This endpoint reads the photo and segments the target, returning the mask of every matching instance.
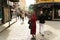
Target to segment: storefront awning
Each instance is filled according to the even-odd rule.
[[[60,2],[52,2],[48,3],[43,3],[35,4],[35,7],[38,8],[53,8],[55,6],[56,7],[60,7]]]

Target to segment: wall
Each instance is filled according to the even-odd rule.
[[[26,7],[26,3],[25,0],[20,0],[20,4],[19,4],[21,9],[24,9],[24,11]]]
[[[4,7],[4,23],[8,22],[10,19],[10,11],[9,7]]]
[[[53,0],[56,2],[60,2],[60,0]]]
[[[43,3],[48,2],[52,2],[54,0],[36,0],[36,3],[42,3],[45,2]]]

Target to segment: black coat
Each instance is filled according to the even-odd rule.
[[[44,24],[46,19],[46,18],[45,14],[41,14],[39,17],[39,22]]]

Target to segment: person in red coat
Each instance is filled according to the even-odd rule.
[[[31,35],[34,37],[36,34],[36,18],[37,20],[36,16],[35,11],[34,14],[33,12],[30,20],[31,24]]]

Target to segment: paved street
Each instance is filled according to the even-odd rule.
[[[24,24],[21,24],[22,21],[20,19],[14,24],[12,26],[1,33],[0,34],[0,40],[31,40],[32,35],[31,37],[30,32],[30,30],[28,26],[29,26],[27,22],[28,22],[28,21],[27,17],[24,22]],[[60,21],[46,21],[46,23],[44,28],[45,32],[44,30],[44,36],[45,34],[44,39],[41,35],[40,33],[39,35],[39,25],[38,20],[36,24],[37,24],[37,28],[36,32],[37,30],[36,36],[36,40],[42,40],[40,39],[47,40],[60,40]]]

